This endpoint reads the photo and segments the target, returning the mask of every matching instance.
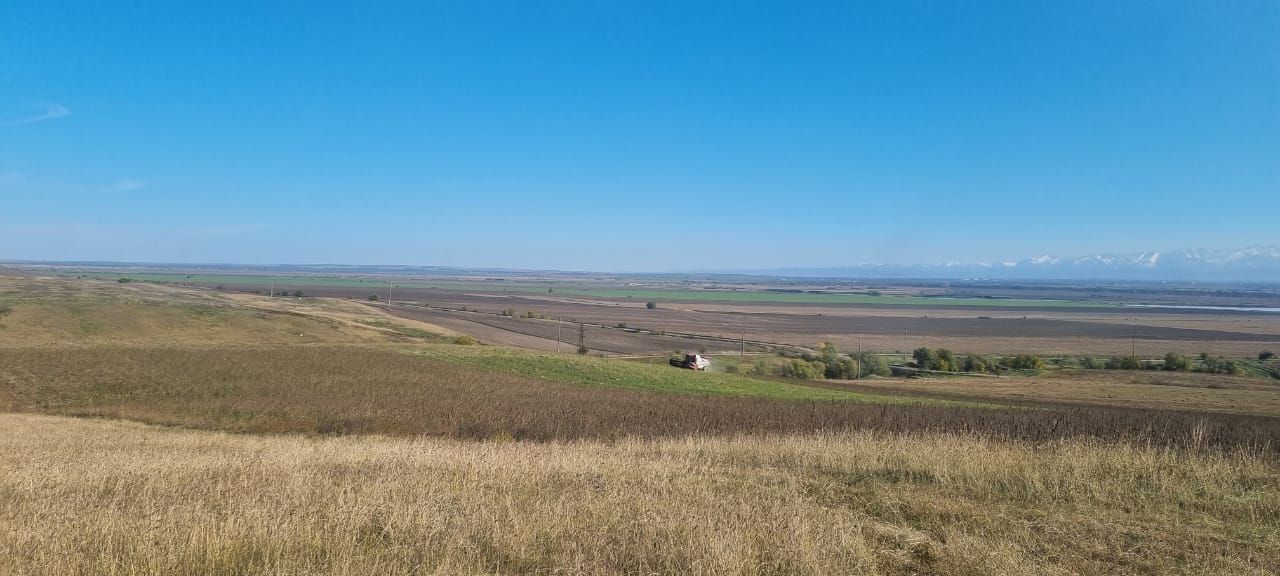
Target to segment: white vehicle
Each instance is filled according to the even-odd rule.
[[[710,359],[699,354],[686,354],[683,359],[675,358],[670,359],[670,364],[677,367],[686,368],[700,371],[704,371],[708,369],[711,363]]]

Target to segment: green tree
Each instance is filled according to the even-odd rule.
[[[976,354],[970,354],[966,356],[964,364],[964,372],[984,373],[988,371],[989,362],[983,357]]]
[[[298,298],[304,297],[303,296],[303,292],[300,290],[295,290],[294,292],[294,296]]]
[[[837,369],[834,371],[835,375],[834,377],[840,379],[854,379],[858,377],[860,369],[860,365],[855,359],[846,357],[837,361]],[[829,367],[827,372],[833,372]]]
[[[859,364],[861,376],[873,375],[880,376],[888,376],[892,374],[888,364],[881,356],[865,353],[857,356]]]
[[[1105,363],[1105,369],[1139,370],[1142,367],[1140,363],[1134,356],[1114,356]]]
[[[1272,359],[1277,355],[1271,351],[1266,351],[1264,350],[1258,354],[1259,361],[1266,361]]]
[[[826,364],[835,364],[839,358],[839,352],[836,346],[830,342],[822,342],[818,349],[819,355],[819,359]]]
[[[960,366],[950,349],[942,348],[937,350],[937,370],[944,371],[958,371]]]
[[[939,364],[939,357],[936,351],[926,347],[920,347],[913,351],[912,356],[917,368],[924,370],[936,370]]]
[[[651,301],[646,303],[646,308],[650,310],[653,310],[657,308],[657,306],[656,302]]]
[[[786,377],[809,380],[820,379],[825,375],[826,367],[821,361],[807,361],[800,359],[794,359],[783,366],[782,374]]]
[[[1191,360],[1185,356],[1174,352],[1167,352],[1164,357],[1162,369],[1168,371],[1189,371],[1191,368]]]
[[[367,301],[371,301],[376,302],[380,300],[379,296],[376,294],[372,294],[367,297]]]
[[[1010,368],[1021,370],[1037,370],[1044,368],[1044,363],[1040,356],[1028,354],[1018,354],[1007,362]]]
[[[830,379],[852,379],[858,377],[858,362],[854,359],[841,356],[835,344],[830,342],[823,342],[819,347],[818,361],[824,366],[823,375]]]

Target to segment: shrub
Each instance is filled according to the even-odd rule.
[[[891,371],[886,361],[882,357],[870,354],[859,354],[857,358],[860,368],[860,372],[862,376],[870,375],[883,376],[889,376]]]
[[[133,282],[133,279],[125,277],[124,277],[117,279],[118,283],[128,283]]]
[[[1261,361],[1266,361],[1271,359],[1276,356],[1274,352],[1270,351],[1263,351],[1258,354],[1258,359]]]
[[[917,368],[924,370],[932,370],[937,369],[939,362],[939,357],[936,351],[926,347],[921,347],[913,351],[912,356]]]
[[[949,349],[942,348],[937,350],[938,360],[938,370],[947,371],[956,371],[960,368],[959,364],[953,354]]]
[[[851,358],[839,358],[830,363],[824,362],[824,377],[831,379],[853,379],[858,377],[859,370],[859,366],[857,361]]]
[[[1044,368],[1044,363],[1040,356],[1028,354],[1018,354],[1009,361],[1009,366],[1014,369],[1023,370],[1036,370]]]
[[[376,302],[380,300],[379,296],[376,294],[372,294],[367,297],[367,301],[371,301]]]
[[[782,375],[786,377],[810,380],[816,379],[820,379],[824,376],[826,369],[826,365],[819,361],[807,361],[800,359],[795,359],[783,366]]]
[[[464,345],[468,346],[476,344],[476,340],[472,337],[468,335],[459,335],[453,339],[453,344],[460,345]]]
[[[971,354],[966,357],[964,364],[964,371],[969,372],[984,373],[989,370],[989,362],[982,356],[974,354]]]
[[[1136,357],[1130,356],[1114,356],[1106,362],[1104,368],[1109,369],[1136,370],[1141,368],[1141,364],[1137,361]]]
[[[303,297],[303,292],[300,290],[295,290],[293,294],[295,297],[299,298]]]
[[[646,308],[650,310],[656,309],[658,307],[657,306],[656,302],[651,301],[646,303]]]
[[[1088,356],[1080,357],[1080,367],[1086,369],[1102,369],[1105,365],[1105,361]]]
[[[1180,354],[1173,352],[1168,352],[1164,357],[1162,369],[1168,371],[1190,371],[1192,366],[1189,358]]]
[[[1215,358],[1207,358],[1202,361],[1199,371],[1207,373],[1235,375],[1241,373],[1241,368],[1237,363],[1219,356]]]

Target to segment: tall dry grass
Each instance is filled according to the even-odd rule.
[[[265,437],[147,427],[140,424],[5,413],[0,424],[0,574],[914,574],[1270,574],[1280,570],[1280,467],[1273,459],[1248,453],[1216,454],[1067,440],[1036,446],[957,435],[855,433],[551,443],[485,442],[427,439]]]

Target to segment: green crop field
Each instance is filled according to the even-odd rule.
[[[483,282],[447,279],[439,280],[288,275],[227,274],[123,273],[94,273],[84,274],[97,279],[118,280],[124,278],[137,281],[183,284],[187,282],[202,286],[225,285],[266,287],[274,283],[280,289],[311,286],[384,289],[390,284],[400,288],[461,290],[492,293],[503,292],[546,293],[550,289],[556,294],[614,299],[745,302],[791,304],[838,304],[900,306],[952,306],[1001,308],[1022,307],[1087,308],[1113,307],[1117,304],[1108,303],[1042,299],[954,298],[856,294],[779,292],[748,290],[632,289],[607,286],[591,287],[569,283]]]
[[[588,289],[571,289],[556,290],[562,293],[609,298],[631,298],[645,300],[682,300],[820,304],[859,304],[882,305],[999,307],[1048,307],[1081,308],[1109,307],[1113,304],[1056,300],[965,298],[931,298],[925,297],[846,294],[737,291],[664,290]]]

